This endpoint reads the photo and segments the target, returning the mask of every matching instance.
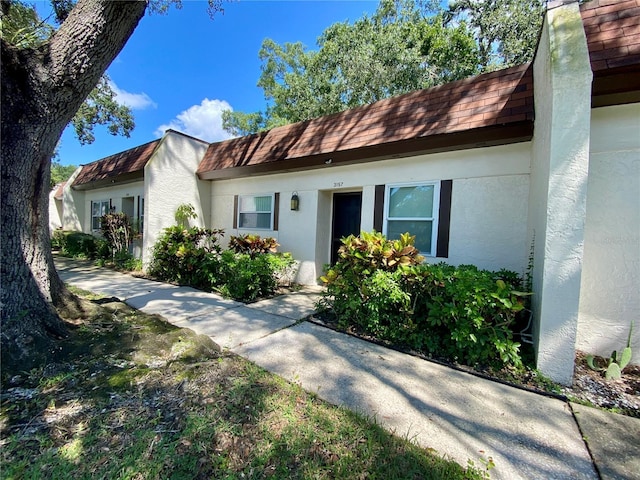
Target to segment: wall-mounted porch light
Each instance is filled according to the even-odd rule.
[[[291,199],[291,210],[294,211],[298,211],[299,209],[299,198],[297,192],[293,192]]]

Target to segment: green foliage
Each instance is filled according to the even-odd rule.
[[[132,235],[132,229],[130,221],[127,215],[123,213],[109,213],[101,217],[101,232],[108,245],[112,252],[113,257],[117,254],[127,253]]]
[[[25,3],[17,1],[8,3],[3,1],[2,10],[0,17],[0,38],[9,44],[19,48],[37,47],[46,41],[52,33],[53,29],[50,25],[40,19],[35,9],[31,6]]]
[[[108,246],[106,241],[89,234],[73,231],[55,230],[52,236],[52,247],[59,249],[61,255],[74,258],[89,259],[93,259],[102,257],[106,255],[110,255]]]
[[[308,50],[301,42],[279,44],[270,39],[264,40],[259,55],[262,65],[258,86],[263,89],[267,106],[264,112],[249,113],[230,111],[223,114],[223,128],[236,135],[244,135],[270,129],[288,123],[304,121],[372,103],[382,99],[468,77],[483,72],[524,63],[532,59],[540,29],[545,4],[540,0],[458,0],[445,9],[436,2],[382,0],[373,16],[366,15],[352,23],[340,22],[329,26],[318,39],[316,50]]]
[[[176,226],[165,229],[153,249],[153,257],[148,273],[160,280],[176,282],[209,291],[217,290],[224,295],[243,302],[252,302],[258,298],[272,295],[278,287],[278,280],[295,262],[289,253],[273,253],[277,245],[274,239],[262,239],[258,236],[235,237],[234,245],[243,254],[233,250],[222,251],[218,241],[223,234],[223,230],[212,230],[195,227],[185,229]]]
[[[108,131],[112,136],[121,135],[128,138],[135,127],[132,111],[128,106],[118,103],[116,99],[116,94],[113,89],[111,79],[104,73],[97,86],[91,92],[74,117],[71,122],[79,142],[83,145],[93,143],[95,139],[93,133],[95,125],[106,125]]]
[[[207,290],[211,290],[219,281],[220,256],[221,248],[218,243],[219,237],[223,235],[223,230],[214,230],[195,227],[184,229],[174,226],[165,229],[154,246],[152,253],[152,259],[149,269],[149,273],[160,280],[174,282]]]
[[[497,365],[510,364],[518,367],[522,365],[518,342],[514,341],[511,328],[520,312],[524,310],[527,294],[519,291],[521,280],[517,274],[509,271],[491,272],[471,266],[430,265],[421,263],[423,259],[413,246],[414,238],[406,234],[396,241],[388,241],[381,234],[373,232],[345,238],[339,252],[341,260],[321,278],[328,286],[320,305],[332,310],[343,327],[355,326],[365,332],[428,354],[445,357],[470,365],[478,364]]]
[[[509,364],[518,367],[522,366],[518,342],[514,341],[511,327],[517,319],[517,314],[525,309],[526,294],[517,290],[520,280],[515,285],[510,282],[518,276],[511,271],[507,276],[503,272],[491,272],[469,265],[454,266],[443,264],[425,265],[415,269],[407,278],[407,287],[412,296],[417,327],[410,337],[414,343],[429,353],[440,355],[471,365],[479,363],[492,365]]]
[[[616,350],[613,351],[606,364],[602,366],[602,362],[598,362],[593,355],[587,355],[586,360],[589,367],[594,370],[603,372],[607,380],[615,380],[621,378],[623,369],[628,365],[632,357],[631,340],[633,328],[633,321],[630,326],[626,347],[618,354]]]
[[[245,302],[252,302],[259,298],[273,295],[278,287],[277,281],[278,274],[292,264],[293,260],[290,254],[259,253],[252,255],[245,253],[236,253],[231,250],[225,250],[221,256],[221,263],[222,283],[218,289],[223,295]]]
[[[445,25],[442,14],[430,16],[415,2],[410,0],[399,2],[383,0],[374,15],[361,17],[353,23],[341,22],[328,27],[319,38],[317,51],[307,50],[300,42],[281,45],[270,39],[264,40],[259,55],[262,73],[257,85],[263,89],[267,105],[266,112],[246,113],[234,111],[225,113],[223,121],[224,128],[235,134],[247,134],[294,122],[302,121],[338,112],[393,96],[479,73],[478,50],[472,34],[464,22],[453,25]]]
[[[52,158],[51,167],[51,179],[50,183],[51,187],[52,187],[68,180],[77,168],[77,166],[73,165],[63,165],[58,161]]]
[[[235,236],[230,236],[229,249],[237,253],[249,254],[251,257],[264,253],[276,253],[277,249],[279,245],[274,237],[269,237],[261,238],[260,235],[252,234],[245,234],[247,235]]]
[[[175,220],[179,228],[185,229],[189,228],[189,219],[197,219],[197,215],[193,204],[185,203],[178,206],[174,215]]]
[[[467,22],[474,34],[479,51],[480,63],[483,71],[498,69],[522,64],[532,60],[535,50],[541,26],[545,7],[545,2],[541,0],[457,0],[450,3],[446,16],[454,25],[461,21]]]

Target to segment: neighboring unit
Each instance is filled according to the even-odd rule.
[[[162,229],[175,224],[174,215],[179,204],[190,203],[195,207],[198,218],[194,223],[203,226],[205,221],[210,215],[209,205],[206,199],[210,198],[210,184],[197,179],[195,171],[209,143],[172,130],[167,130],[164,136],[160,139],[79,167],[62,188],[62,204],[61,225],[64,230],[73,230],[96,234],[100,231],[100,217],[109,212],[125,212],[141,236],[135,247],[135,254],[142,257],[144,265],[148,264],[150,251]],[[54,219],[49,224],[55,226]]]

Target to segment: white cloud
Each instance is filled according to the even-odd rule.
[[[209,142],[216,142],[232,138],[232,136],[222,128],[222,112],[225,110],[233,110],[228,102],[216,99],[212,100],[206,98],[198,105],[194,105],[183,111],[167,124],[160,125],[154,134],[161,137],[167,129],[176,130]]]
[[[114,92],[116,101],[121,104],[125,105],[135,110],[140,110],[148,108],[156,108],[157,104],[145,93],[131,93],[119,88],[113,81],[109,81],[109,85]]]

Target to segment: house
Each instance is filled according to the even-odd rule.
[[[206,142],[173,130],[167,130],[162,138],[79,167],[62,188],[62,216],[61,225],[63,229],[94,233],[100,232],[100,217],[111,211],[126,213],[142,236],[137,245],[137,254],[142,257],[144,264],[148,264],[150,252],[162,229],[175,224],[174,213],[180,204],[191,203],[199,217],[194,223],[204,227],[204,221],[210,217],[209,203],[210,193],[210,184],[197,178],[195,171],[208,146]]]
[[[63,222],[63,193],[66,182],[62,182],[55,185],[49,194],[49,225],[50,231],[62,228]]]
[[[273,237],[301,263],[297,281],[316,284],[325,264],[333,262],[341,236],[375,229],[391,236],[410,230],[428,261],[475,265],[490,269],[506,268],[533,275],[533,333],[539,369],[556,381],[570,383],[576,348],[605,356],[625,345],[631,321],[638,322],[640,273],[640,1],[596,0],[579,6],[577,2],[549,1],[535,58],[531,63],[396,97],[344,112],[206,146],[198,150],[200,162],[190,157],[181,171],[166,174],[161,170],[182,156],[162,154],[163,162],[150,159],[137,179],[139,189],[144,183],[145,238],[155,238],[151,230],[167,224],[177,204],[189,202],[197,206],[206,226],[225,229],[227,236],[251,232]],[[75,177],[65,189],[65,219],[68,193],[84,192],[84,209],[109,197],[105,185],[89,189]],[[640,328],[638,324],[631,341],[635,352],[640,351]],[[182,174],[192,187],[174,187]],[[163,216],[151,227],[153,215]],[[185,138],[170,131],[166,136]]]

